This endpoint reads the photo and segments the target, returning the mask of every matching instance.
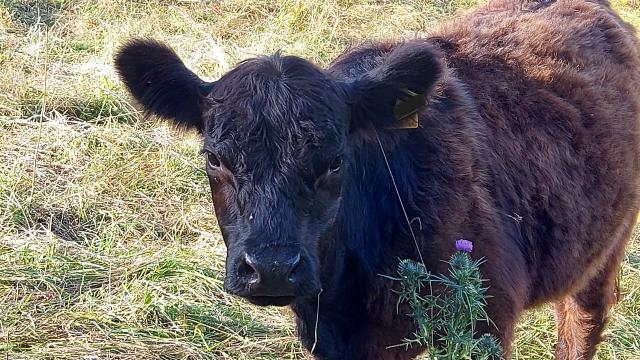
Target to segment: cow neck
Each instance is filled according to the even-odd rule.
[[[354,150],[352,166],[350,166],[345,182],[341,211],[337,223],[336,241],[344,245],[358,263],[361,274],[371,279],[379,276],[381,269],[385,269],[390,261],[397,261],[398,252],[414,244],[392,180],[389,171],[394,174],[397,188],[410,219],[420,216],[415,197],[417,193],[415,189],[418,168],[415,163],[419,155],[409,149],[408,137],[400,138],[394,135],[380,134],[389,164],[388,169],[379,145],[376,141],[363,143]],[[403,245],[397,246],[400,241]]]

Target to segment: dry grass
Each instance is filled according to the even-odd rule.
[[[114,74],[110,60],[117,46],[131,36],[152,36],[172,44],[192,69],[212,80],[246,57],[282,50],[325,64],[349,44],[371,38],[414,37],[427,32],[437,22],[474,6],[476,0],[388,1],[268,0],[182,1],[158,0],[0,0],[0,247],[0,351],[9,359],[301,359],[305,357],[295,338],[289,312],[279,309],[257,309],[227,295],[221,290],[224,249],[212,211],[197,138],[192,134],[177,134],[165,125],[140,119]],[[608,341],[602,346],[601,359],[636,359],[640,351],[640,246],[637,239],[629,250],[622,277],[624,297],[615,310]],[[543,309],[527,316],[519,325],[516,359],[550,359],[555,335],[550,311]],[[622,0],[618,4],[624,17],[640,26],[640,10],[635,0]]]

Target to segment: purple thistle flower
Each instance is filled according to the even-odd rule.
[[[471,253],[473,249],[473,245],[472,241],[468,240],[461,239],[456,241],[456,249],[459,251],[463,251],[469,253]]]

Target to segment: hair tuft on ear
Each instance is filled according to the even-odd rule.
[[[202,130],[203,125],[201,103],[202,96],[207,94],[213,84],[205,82],[187,68],[174,51],[166,45],[158,41],[147,39],[133,39],[120,48],[115,57],[115,67],[121,79],[135,99],[144,107],[145,115],[154,114],[166,118],[175,120],[177,124]]]
[[[369,73],[371,80],[383,83],[398,88],[405,88],[418,93],[428,93],[435,84],[441,75],[443,70],[442,57],[438,51],[431,45],[425,42],[413,41],[401,45],[389,54],[389,55],[381,65]]]
[[[352,120],[352,129],[357,130],[365,130],[371,126],[378,128],[392,127],[397,120],[393,114],[397,101],[406,98],[407,91],[428,96],[438,82],[442,75],[444,68],[441,54],[431,45],[423,41],[412,41],[400,45],[388,54],[381,64],[364,74],[351,84]]]

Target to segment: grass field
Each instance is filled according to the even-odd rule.
[[[151,36],[171,44],[195,72],[213,80],[247,57],[281,50],[325,64],[349,44],[367,39],[398,37],[411,38],[428,32],[436,23],[473,7],[477,0],[386,1],[268,0],[182,1],[160,0],[0,0],[0,359],[305,359],[295,337],[290,312],[280,309],[257,309],[222,292],[224,249],[212,210],[197,136],[190,133],[179,133],[164,124],[142,120],[130,103],[110,64],[115,48],[131,36]],[[623,297],[615,309],[598,359],[640,359],[640,240],[635,238],[629,247],[622,273]],[[520,323],[514,359],[552,359],[555,331],[551,312],[545,308],[529,313]],[[640,4],[631,0],[620,0],[614,3],[626,20],[640,27]]]

